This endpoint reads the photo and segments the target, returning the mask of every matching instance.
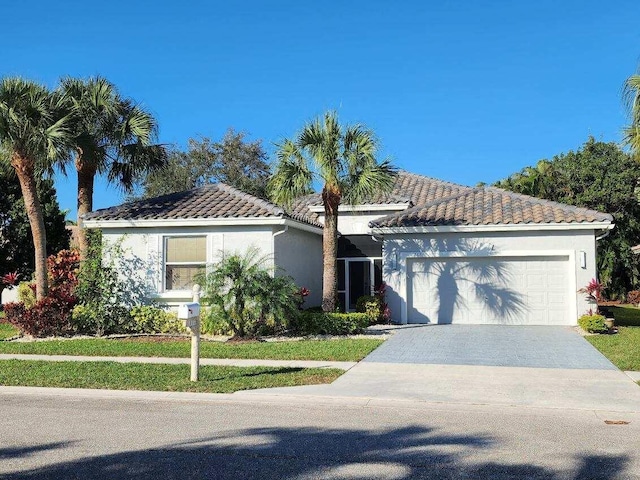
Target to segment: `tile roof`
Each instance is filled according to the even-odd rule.
[[[363,203],[367,205],[384,204],[406,204],[408,208],[370,222],[370,227],[394,227],[478,225],[531,224],[611,222],[613,218],[608,214],[519,194],[493,187],[469,187],[402,171],[397,176],[392,191],[385,195],[379,195]],[[289,218],[315,226],[322,227],[317,213],[311,211],[309,207],[322,206],[321,195],[316,193],[303,197],[286,210],[265,200],[255,197],[223,183],[217,183],[178,193],[128,203],[115,207],[95,211],[85,215],[86,220],[144,220],[228,218],[267,218],[272,217]]]
[[[146,220],[179,220],[221,218],[257,218],[272,217],[289,218],[318,227],[323,226],[304,211],[295,211],[289,212],[267,201],[245,193],[231,186],[221,183],[217,183],[182,192],[126,203],[119,206],[94,211],[85,215],[83,219],[90,220],[110,221],[125,220],[135,221]]]
[[[436,196],[407,210],[386,216],[370,222],[370,226],[377,227],[453,226],[460,225],[498,225],[521,224],[578,223],[610,222],[614,219],[611,215],[592,210],[536,198],[493,187],[461,187],[457,190],[452,189],[449,195]]]

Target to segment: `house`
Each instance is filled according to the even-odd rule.
[[[394,323],[485,323],[543,325],[574,325],[578,316],[592,307],[577,290],[596,277],[596,242],[613,227],[611,215],[534,198],[491,187],[468,187],[401,171],[391,192],[357,205],[340,205],[338,267],[340,304],[352,311],[359,296],[372,293],[384,280]],[[221,252],[242,251],[253,245],[269,256],[274,266],[311,291],[307,305],[319,305],[321,298],[323,209],[319,193],[302,198],[288,211],[221,183],[93,212],[84,217],[88,228],[101,228],[106,242],[121,238],[130,253],[151,263],[147,278],[159,300],[171,305],[187,300],[195,272],[218,259]]]

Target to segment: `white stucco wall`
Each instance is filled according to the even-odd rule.
[[[438,252],[446,252],[476,250],[476,254],[491,256],[515,252],[519,255],[565,255],[569,254],[574,277],[569,279],[576,289],[587,285],[590,280],[597,277],[596,268],[596,251],[595,232],[591,230],[567,230],[563,231],[545,231],[445,233],[385,235],[383,245],[383,277],[388,286],[387,302],[391,308],[393,321],[398,323],[402,320],[401,313],[406,307],[406,258],[416,256],[438,256]],[[575,292],[575,305],[570,305],[578,317],[592,308],[583,295]],[[580,266],[580,252],[586,252],[586,269]]]
[[[354,235],[369,234],[371,230],[368,225],[370,221],[401,211],[402,209],[397,210],[369,211],[358,211],[354,212],[340,211],[338,219],[338,230],[343,235]],[[319,221],[324,224],[324,214],[320,213],[319,216]]]
[[[207,235],[207,263],[211,264],[216,262],[222,250],[226,253],[242,253],[252,246],[258,249],[260,255],[269,257],[264,266],[273,267],[273,227],[268,225],[264,226],[244,226],[199,227],[147,228],[115,228],[103,229],[103,242],[109,245],[120,241],[125,253],[125,259],[136,260],[145,266],[138,271],[138,279],[144,279],[148,284],[151,292],[155,295],[160,303],[173,305],[191,300],[191,291],[163,291],[163,259],[164,237],[168,236],[191,235]]]
[[[281,228],[274,238],[274,257],[275,263],[282,271],[277,270],[276,274],[281,273],[291,276],[298,286],[308,288],[310,293],[305,302],[305,307],[320,306],[322,299],[322,276],[323,272],[322,249],[322,236],[317,234],[292,228],[288,228],[285,232]]]

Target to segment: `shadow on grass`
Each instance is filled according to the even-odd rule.
[[[475,464],[467,455],[501,447],[497,440],[489,437],[439,434],[434,428],[408,427],[388,430],[294,428],[264,428],[233,431],[195,441],[141,450],[78,459],[11,474],[12,479],[30,479],[91,478],[133,480],[144,479],[282,479],[333,478],[363,479],[376,478],[401,479],[456,479],[460,478],[504,480],[511,479],[601,479],[628,478],[626,470],[628,460],[627,456],[586,455],[564,465],[562,471],[554,471],[538,465],[489,462]]]

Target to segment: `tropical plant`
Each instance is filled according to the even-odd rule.
[[[30,279],[35,269],[35,254],[31,231],[24,200],[22,196],[20,184],[12,168],[0,169],[0,233],[0,273],[9,271],[16,272],[23,279]],[[42,209],[47,241],[46,250],[47,256],[69,248],[69,233],[65,225],[65,212],[60,209],[57,199],[53,180],[48,178],[38,178],[36,182],[36,190]],[[4,163],[0,158],[0,164]]]
[[[604,295],[609,298],[624,298],[627,291],[640,287],[640,271],[638,262],[631,250],[631,246],[637,244],[640,237],[640,204],[638,200],[638,180],[640,176],[640,163],[623,151],[614,143],[598,142],[591,136],[580,149],[555,156],[551,160],[538,163],[537,171],[544,179],[533,182],[526,173],[528,169],[512,175],[506,179],[496,183],[496,186],[517,192],[581,207],[589,208],[612,214],[616,228],[598,242],[597,263],[599,278],[604,286]],[[550,164],[549,168],[539,168],[541,164],[545,165]]]
[[[327,112],[322,116],[306,124],[295,139],[286,139],[277,146],[277,164],[268,186],[270,196],[276,203],[288,206],[301,196],[311,193],[313,181],[322,182],[322,200],[324,208],[323,253],[323,292],[322,307],[325,312],[334,312],[337,300],[337,262],[338,210],[341,203],[352,204],[360,203],[365,199],[391,190],[396,170],[388,160],[377,162],[378,143],[372,131],[359,124],[343,126],[339,124],[337,114],[333,112]]]
[[[79,257],[77,252],[72,250],[63,250],[57,254],[49,256],[47,260],[48,275],[50,283],[49,295],[43,299],[34,301],[26,293],[24,303],[11,303],[6,305],[5,309],[7,321],[20,329],[23,333],[39,337],[54,335],[71,335],[75,330],[71,320],[73,309],[77,302],[75,292],[78,281]],[[22,283],[23,287],[25,293],[31,290],[31,285]]]
[[[99,336],[110,333],[127,333],[135,330],[134,321],[129,313],[134,307],[148,303],[149,287],[144,278],[140,278],[140,273],[148,271],[149,265],[129,255],[120,242],[104,245],[99,231],[90,232],[88,255],[81,265],[76,293],[79,303],[74,310],[73,317],[75,328],[82,333],[91,333]]]
[[[102,77],[93,77],[86,80],[68,77],[62,79],[59,89],[67,100],[67,107],[73,122],[74,139],[73,143],[74,161],[78,179],[77,192],[77,223],[79,227],[78,240],[82,258],[86,258],[88,247],[88,240],[85,231],[82,227],[82,216],[93,210],[93,198],[95,175],[105,175],[107,180],[121,187],[126,191],[130,191],[139,175],[164,165],[167,157],[165,149],[162,145],[154,144],[157,134],[157,123],[153,116],[129,98],[122,97],[114,85]]]
[[[235,337],[255,336],[264,325],[274,329],[283,325],[298,312],[298,289],[289,277],[280,276],[272,277],[267,267],[268,257],[260,256],[257,248],[250,248],[243,254],[228,254],[208,273],[201,275],[197,281],[203,284],[202,303],[210,307],[210,315],[216,317],[207,321],[218,330],[222,330],[225,324]]]
[[[50,91],[45,87],[34,82],[17,77],[3,78],[0,84],[0,149],[3,153],[0,157],[7,157],[18,178],[31,230],[35,253],[36,296],[40,300],[44,299],[48,291],[46,267],[47,249],[47,242],[43,210],[37,192],[37,180],[43,172],[50,172],[55,162],[61,162],[67,158],[70,138],[69,119],[63,107],[65,102],[64,96]]]
[[[640,75],[636,74],[629,77],[625,82],[623,90],[623,96],[624,102],[627,108],[630,120],[630,124],[624,129],[623,136],[623,143],[629,146],[636,159],[640,158]]]

